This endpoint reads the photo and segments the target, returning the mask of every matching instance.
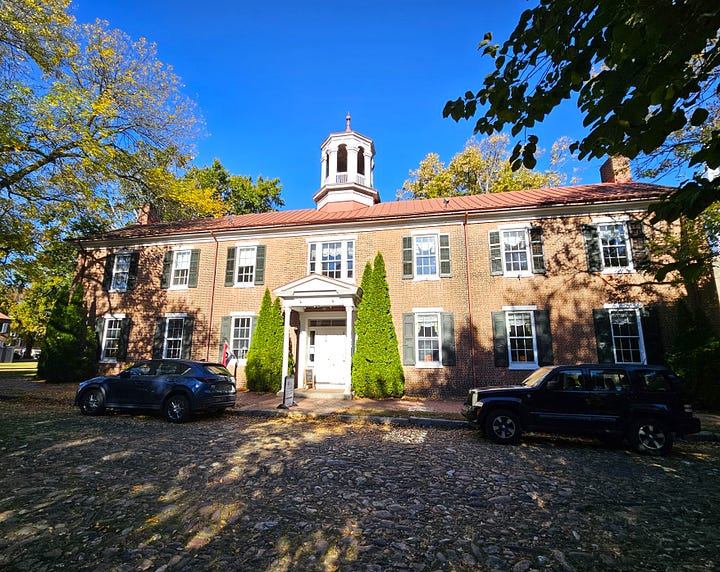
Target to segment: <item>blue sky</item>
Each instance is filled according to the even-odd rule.
[[[517,22],[519,14],[533,4],[515,0],[501,2],[445,0],[364,0],[360,2],[208,0],[202,2],[183,0],[75,0],[73,13],[80,23],[103,18],[135,39],[143,37],[157,44],[159,59],[171,65],[186,85],[185,92],[197,102],[206,124],[207,136],[198,142],[195,164],[203,167],[217,157],[231,173],[281,179],[285,209],[313,208],[312,195],[318,190],[320,178],[320,144],[329,133],[344,130],[346,113],[351,113],[353,129],[373,139],[376,149],[374,180],[383,201],[395,200],[396,191],[429,152],[436,152],[446,164],[471,136],[474,122],[457,122],[441,117],[445,102],[479,86],[492,61],[481,57],[476,47],[488,30],[498,42],[506,38]],[[581,117],[572,105],[555,111],[536,132],[547,152],[538,165],[544,169],[552,142],[560,136],[580,137],[583,133]],[[578,175],[582,183],[599,182],[599,162],[582,162]]]

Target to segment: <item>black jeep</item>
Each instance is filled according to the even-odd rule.
[[[672,449],[673,436],[696,433],[701,430],[699,419],[693,416],[691,406],[682,402],[679,379],[668,369],[656,366],[610,364],[581,364],[543,367],[535,371],[518,386],[471,388],[463,407],[463,414],[471,424],[479,426],[492,441],[505,444],[518,442],[522,431],[590,435],[597,436],[605,440],[619,440],[626,438],[634,449],[641,453],[666,454]]]

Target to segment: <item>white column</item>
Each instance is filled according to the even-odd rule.
[[[373,178],[371,158],[370,150],[367,150],[364,155],[365,175],[365,186],[373,188]]]
[[[283,302],[284,316],[284,326],[283,349],[282,371],[281,380],[281,390],[284,390],[284,379],[287,374],[289,363],[290,326],[290,317],[292,309],[289,302]]]
[[[347,168],[348,178],[348,182],[358,182],[357,162],[358,148],[356,147],[347,147],[347,159],[348,163]]]
[[[354,334],[353,311],[353,306],[351,302],[346,302],[346,345],[345,349],[346,355],[345,388],[344,393],[346,398],[351,398],[352,394],[352,350]]]
[[[330,165],[327,179],[325,184],[332,184],[336,182],[337,168],[337,148],[329,150],[329,165]]]

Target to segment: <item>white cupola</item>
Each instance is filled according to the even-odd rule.
[[[349,210],[371,206],[380,202],[379,192],[373,188],[373,174],[375,150],[373,141],[365,136],[353,131],[350,126],[351,118],[349,113],[346,118],[346,128],[344,132],[332,133],[321,143],[321,187],[313,197],[318,210],[327,209],[336,211]]]

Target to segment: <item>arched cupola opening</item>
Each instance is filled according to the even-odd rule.
[[[339,146],[337,152],[337,173],[347,173],[348,161],[347,162],[348,157],[347,146],[343,144]]]
[[[357,173],[365,176],[365,149],[361,145],[358,149],[357,158]]]

